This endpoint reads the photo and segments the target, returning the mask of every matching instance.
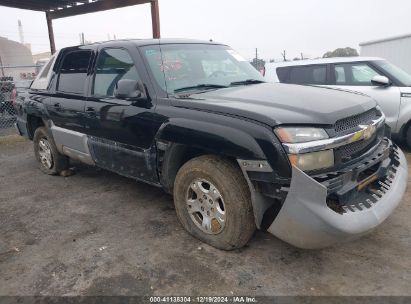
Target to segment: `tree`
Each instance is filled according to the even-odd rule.
[[[259,71],[264,68],[266,61],[262,59],[258,59],[254,58],[250,63]]]
[[[344,48],[339,48],[333,51],[330,51],[324,54],[323,57],[323,58],[342,57],[352,57],[359,56],[358,51],[355,49],[348,47]]]

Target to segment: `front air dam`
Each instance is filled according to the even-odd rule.
[[[326,203],[327,193],[327,188],[297,168],[293,166],[291,185],[286,199],[278,215],[267,231],[286,242],[303,249],[313,249],[327,247],[337,243],[354,239],[368,233],[378,226],[390,215],[400,202],[406,189],[408,178],[407,162],[402,151],[397,146],[394,151],[394,155],[399,164],[390,171],[389,186],[380,197],[373,197],[371,207],[339,214],[329,208]]]

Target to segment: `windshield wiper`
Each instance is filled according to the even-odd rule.
[[[247,80],[231,82],[230,85],[230,86],[243,85],[249,85],[254,84],[265,83],[265,81],[254,79],[247,79]]]
[[[226,88],[228,87],[224,85],[214,84],[197,84],[199,85],[185,87],[179,88],[174,90],[175,93],[192,90],[199,90],[206,89],[204,90],[211,89],[215,89]]]

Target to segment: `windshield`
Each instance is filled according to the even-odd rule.
[[[383,70],[394,77],[399,81],[401,82],[403,86],[411,86],[411,75],[404,71],[400,68],[394,65],[387,61],[379,60],[381,61],[375,61],[375,64],[381,68]]]
[[[227,46],[206,44],[166,44],[161,46],[161,54],[158,47],[155,46],[143,47],[143,53],[147,60],[154,76],[158,84],[168,93],[172,94],[183,91],[198,90],[217,89],[235,85],[248,85],[260,82],[264,82],[264,78],[249,62],[236,52]]]

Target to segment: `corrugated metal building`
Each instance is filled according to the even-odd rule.
[[[411,74],[411,34],[406,34],[408,35],[403,35],[384,39],[360,43],[361,51],[361,56],[367,56],[380,57],[384,58]]]

